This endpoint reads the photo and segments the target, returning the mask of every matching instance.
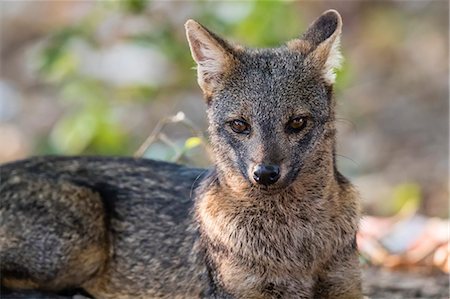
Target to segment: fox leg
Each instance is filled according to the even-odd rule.
[[[314,298],[319,299],[363,299],[364,297],[362,292],[361,277],[358,254],[354,245],[352,245],[345,250],[338,252],[330,261],[323,272],[319,275],[319,279],[316,285]]]
[[[38,289],[56,291],[67,288],[78,287],[100,271],[107,258],[107,249],[108,245],[103,205],[100,196],[88,188],[81,187],[65,181],[49,179],[31,175],[5,177],[0,184],[0,193],[2,197],[0,204],[0,240],[1,284],[5,287],[13,289]]]

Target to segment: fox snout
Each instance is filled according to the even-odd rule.
[[[267,186],[275,183],[279,180],[280,176],[280,167],[277,165],[271,165],[259,164],[253,167],[253,174],[252,176],[254,181],[259,184]]]
[[[277,188],[284,186],[284,180],[288,170],[284,161],[284,156],[279,149],[278,151],[279,145],[272,143],[269,149],[268,147],[260,142],[260,138],[255,138],[252,142],[251,150],[248,151],[247,162],[245,165],[248,179],[253,185],[261,187],[266,187],[274,185],[277,185]]]

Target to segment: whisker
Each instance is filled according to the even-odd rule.
[[[350,125],[350,128],[355,131],[358,131],[358,127],[357,127],[356,123],[348,119],[344,118],[336,118],[336,121],[339,122],[344,123]]]
[[[192,184],[190,189],[190,193],[189,198],[192,199],[192,198],[194,187],[196,183],[200,178],[200,177],[204,176],[202,175],[206,173],[210,170],[208,169],[206,169],[202,171],[195,179]]]
[[[359,163],[347,156],[342,155],[338,154],[336,154],[336,156],[344,158],[352,162],[357,166],[359,167],[361,166],[360,163]]]

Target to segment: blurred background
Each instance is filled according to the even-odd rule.
[[[243,2],[123,0],[117,1],[1,1],[0,148],[0,163],[31,156],[47,154],[70,155],[87,154],[132,156],[141,148],[137,155],[200,166],[208,166],[205,109],[182,24],[189,18],[196,19],[215,32],[241,44],[253,47],[273,47],[300,35],[312,21],[326,9],[335,8],[342,14],[344,23],[342,45],[345,62],[338,75],[336,88],[339,137],[338,156],[339,169],[357,185],[361,193],[366,215],[392,217],[401,214],[448,218],[449,76],[448,1],[344,1],[322,2],[248,1]],[[416,235],[421,225],[412,230]]]

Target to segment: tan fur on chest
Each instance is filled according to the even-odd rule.
[[[212,256],[221,280],[226,289],[231,289],[242,296],[248,298],[264,298],[264,289],[270,284],[284,285],[288,288],[301,290],[311,281],[323,262],[327,260],[343,242],[347,242],[351,235],[346,236],[344,232],[354,230],[357,224],[349,222],[340,211],[346,204],[346,200],[342,203],[343,207],[338,208],[339,198],[324,200],[320,199],[312,200],[305,198],[297,198],[293,191],[261,198],[246,198],[236,199],[226,193],[213,188],[204,194],[198,203],[196,211],[198,220],[203,232],[208,238],[213,247]]]

